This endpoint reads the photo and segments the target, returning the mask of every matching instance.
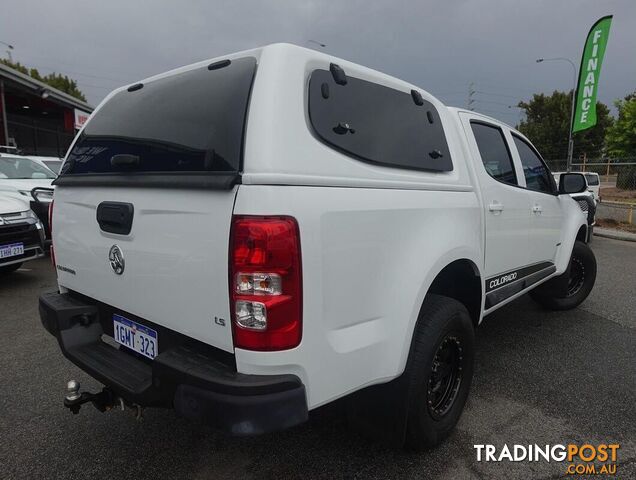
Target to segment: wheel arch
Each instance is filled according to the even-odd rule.
[[[464,305],[468,311],[474,326],[479,324],[481,315],[483,291],[482,285],[483,283],[479,269],[475,263],[469,259],[463,258],[454,261],[444,267],[437,275],[431,284],[427,292],[445,296],[455,299]]]
[[[439,258],[432,268],[428,269],[428,274],[421,287],[420,292],[414,304],[411,319],[403,345],[399,371],[403,372],[407,361],[415,329],[422,312],[425,297],[429,293],[444,295],[454,298],[464,304],[468,303],[467,308],[475,327],[479,324],[482,318],[484,301],[483,286],[483,272],[479,266],[482,262],[482,255],[470,249],[461,248],[447,253]],[[468,284],[473,288],[472,293],[465,291],[453,291],[452,281],[459,284],[463,280],[468,280]]]
[[[424,306],[424,299],[429,292],[451,297],[466,305],[475,326],[480,322],[483,309],[483,276],[479,266],[482,258],[480,254],[466,249],[460,249],[449,253],[441,258],[428,272],[415,305],[412,317],[414,318],[409,326],[402,350],[403,355],[399,374],[389,382],[371,385],[356,392],[350,397],[349,410],[350,420],[363,432],[401,445],[405,442],[407,411],[408,405],[401,401],[408,387],[404,374],[411,348],[416,327]],[[465,282],[473,288],[472,297],[465,292],[452,291],[452,281],[462,285],[461,280],[469,280]]]
[[[588,228],[587,219],[579,208],[577,203],[568,196],[562,201],[563,206],[564,220],[561,233],[561,239],[555,262],[557,269],[556,275],[563,273],[568,267],[575,241],[580,240],[587,244]]]

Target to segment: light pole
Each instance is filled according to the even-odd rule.
[[[571,111],[569,128],[568,133],[568,149],[567,166],[566,170],[570,173],[573,153],[573,146],[572,131],[575,108],[575,97],[577,86],[577,71],[575,63],[566,57],[556,57],[554,58],[540,58],[536,60],[536,63],[540,63],[548,61],[566,61],[572,66],[573,72],[573,85],[571,97]]]
[[[0,41],[0,44],[6,45],[5,46],[9,49],[5,52],[7,52],[8,56],[10,62],[12,62],[12,58],[11,51],[12,50],[14,49],[13,45],[9,44],[5,42]]]

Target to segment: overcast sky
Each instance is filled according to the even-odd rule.
[[[608,13],[614,16],[600,82],[599,99],[608,104],[636,89],[636,0],[441,0],[435,1],[413,0],[392,1],[350,0],[333,1],[305,0],[220,1],[168,0],[137,1],[3,0],[0,17],[0,41],[14,44],[13,58],[44,73],[61,72],[75,78],[91,104],[96,105],[112,88],[179,66],[236,51],[281,41],[320,48],[307,40],[315,40],[327,44],[326,52],[385,72],[411,82],[436,95],[449,105],[466,106],[469,84],[474,82],[476,109],[514,125],[519,119],[519,109],[510,108],[533,93],[570,89],[573,82],[571,66],[565,62],[535,63],[537,57],[569,57],[578,66],[585,38],[593,22]]]

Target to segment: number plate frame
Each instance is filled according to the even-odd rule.
[[[158,353],[158,335],[155,330],[144,325],[140,324],[118,314],[113,314],[113,337],[117,343],[150,359],[154,359]]]
[[[0,245],[0,259],[9,258],[25,254],[24,253],[24,244],[21,242],[14,243],[5,245]]]

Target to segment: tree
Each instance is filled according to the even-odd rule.
[[[551,160],[567,158],[568,148],[568,130],[570,122],[571,108],[571,92],[554,91],[551,95],[539,94],[534,94],[532,99],[527,102],[519,102],[518,106],[524,110],[526,118],[516,127],[532,141],[544,158]],[[575,161],[584,155],[588,158],[602,157],[605,145],[605,134],[608,127],[612,125],[613,120],[606,105],[597,101],[597,125],[591,128],[573,135],[574,144],[573,157]]]
[[[625,96],[624,99],[626,101],[630,101],[634,99],[636,99],[636,89],[635,91]]]
[[[614,103],[618,110],[618,118],[611,127],[607,130],[606,141],[609,155],[615,157],[636,157],[636,91],[628,95],[622,100],[618,100]]]
[[[87,101],[84,95],[79,89],[76,81],[65,75],[59,74],[55,72],[42,76],[36,68],[29,68],[17,62],[12,62],[6,59],[0,59],[1,63],[22,73],[30,76],[35,79],[45,83],[82,101]]]

